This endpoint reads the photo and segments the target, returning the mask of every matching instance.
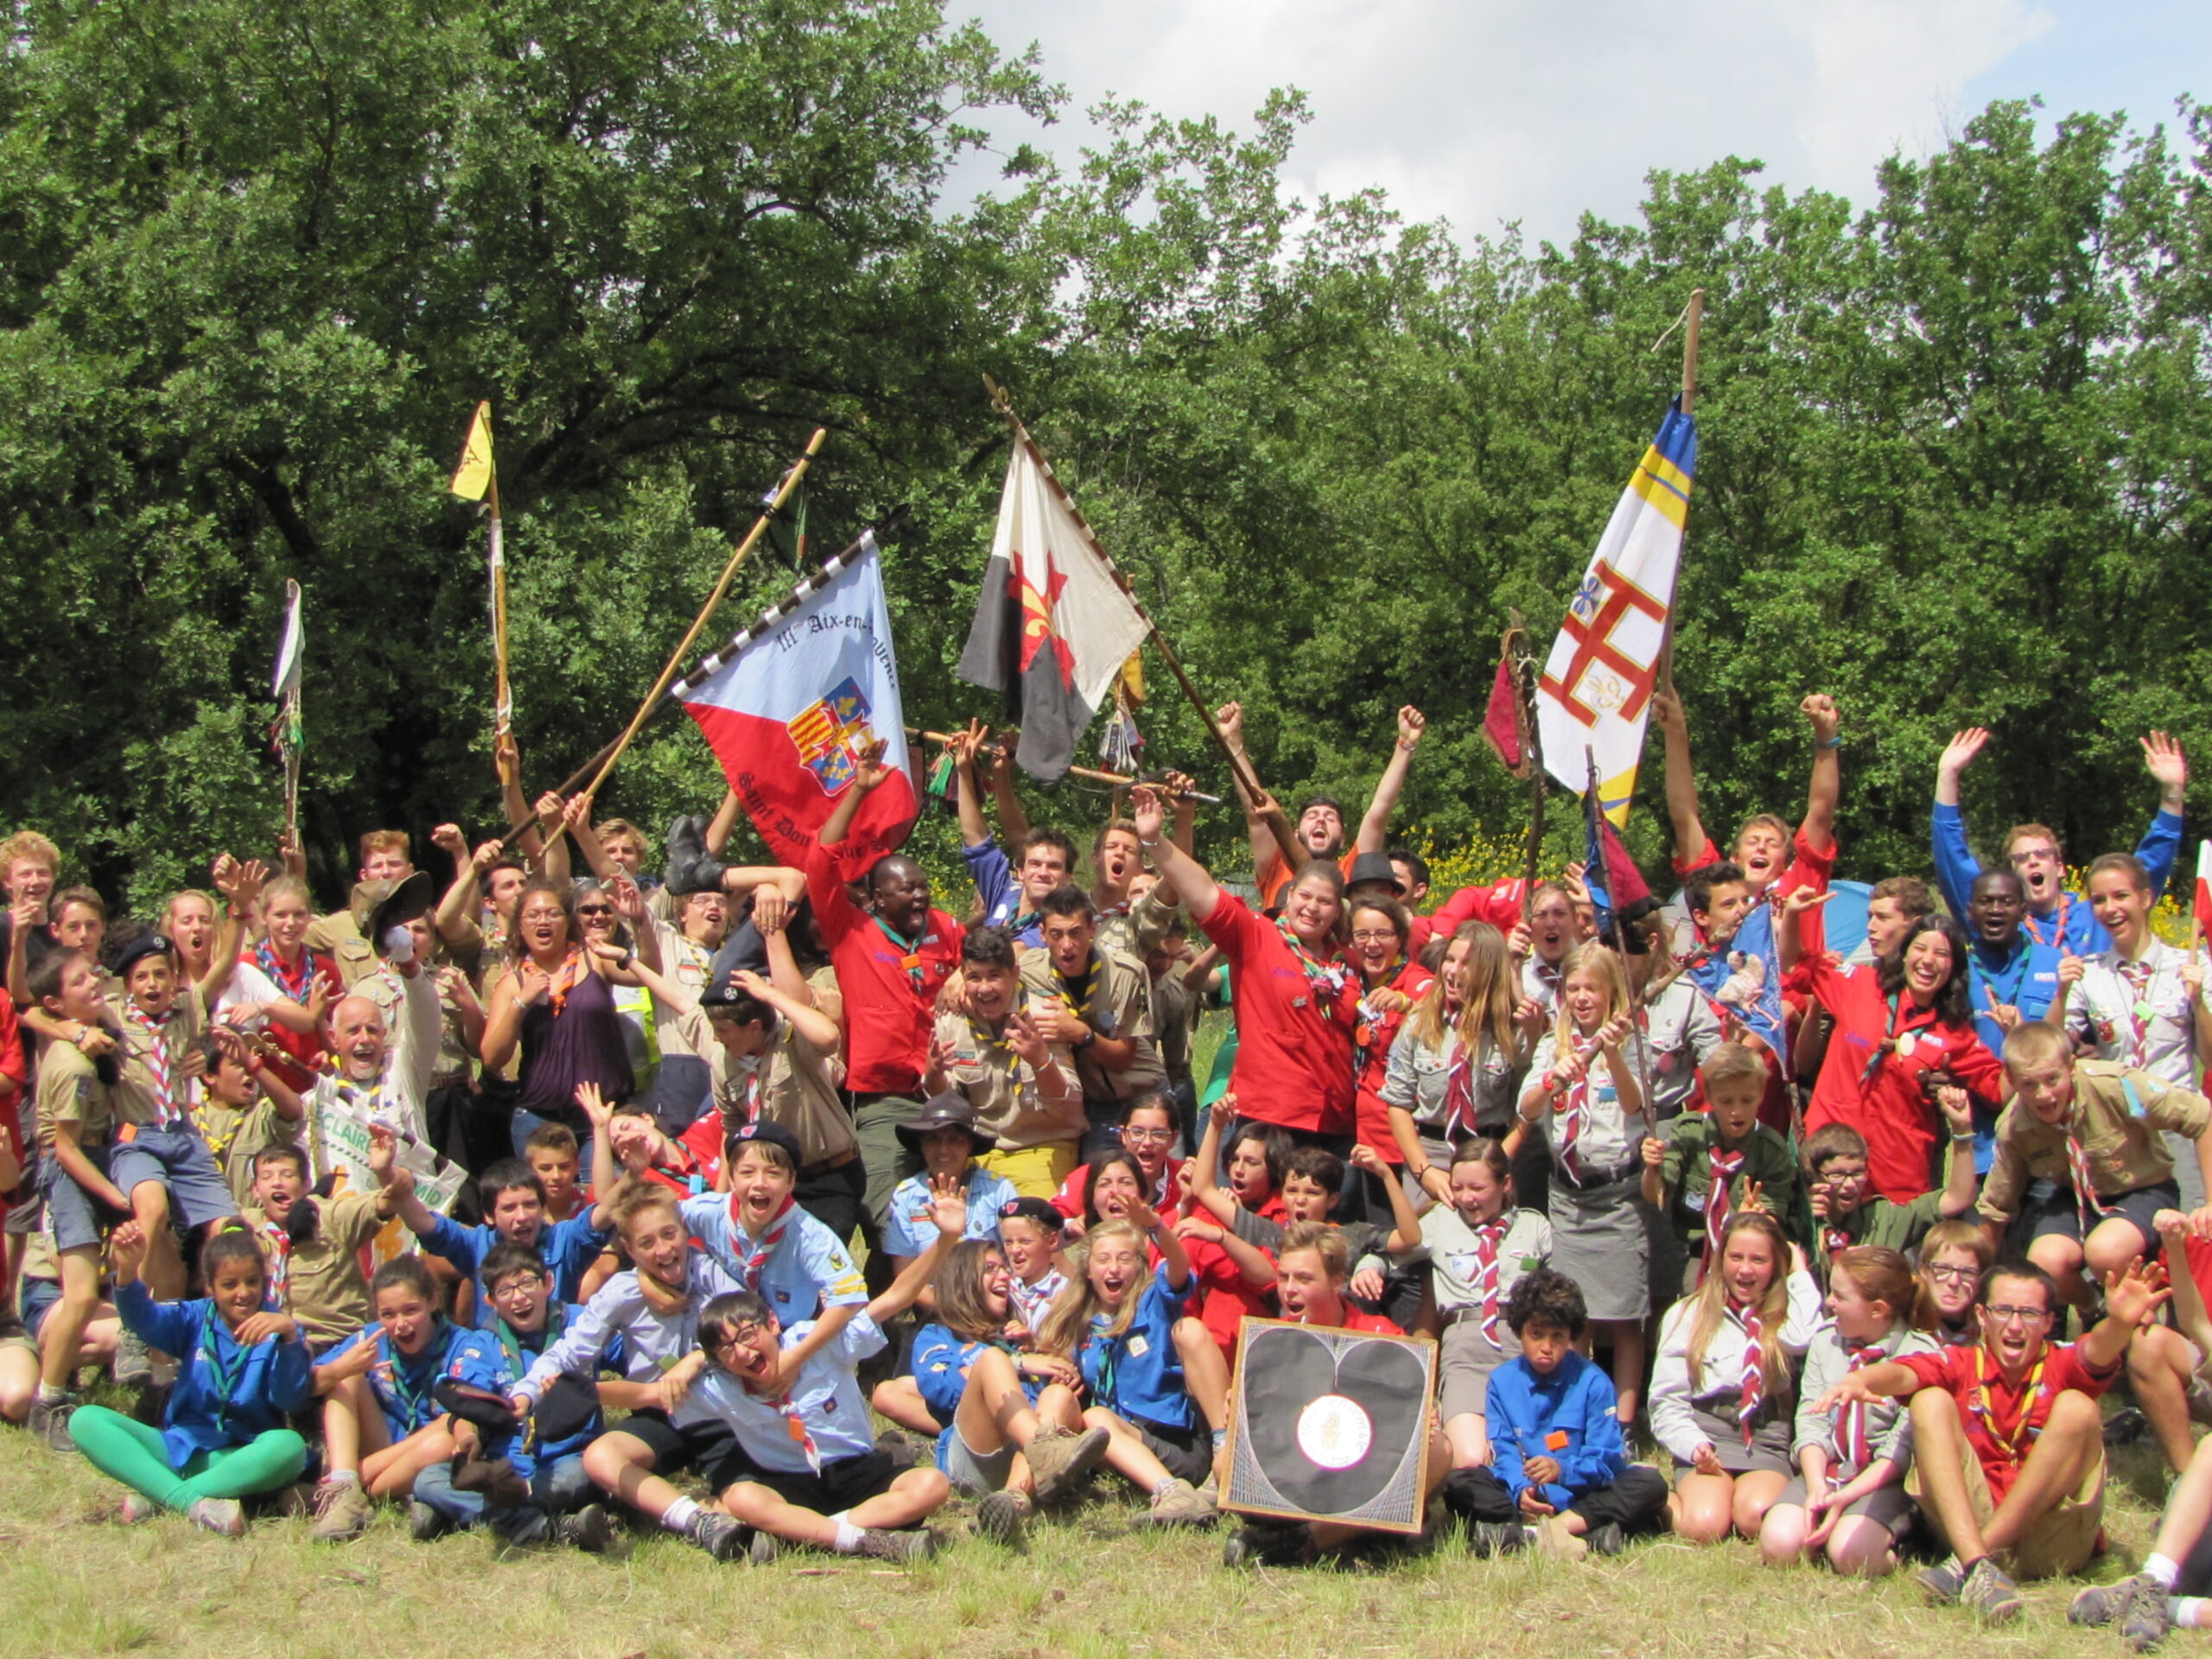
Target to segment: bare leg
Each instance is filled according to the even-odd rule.
[[[2083,1254],[2088,1272],[2101,1284],[2112,1274],[2123,1273],[2146,1254],[2152,1243],[2133,1222],[2116,1215],[2099,1222],[2084,1243]]]
[[[2081,1484],[2090,1461],[2102,1452],[2102,1419],[2096,1402],[2086,1395],[2069,1389],[2058,1395],[2044,1430],[2023,1465],[2018,1479],[1998,1509],[1984,1535],[1984,1543],[1992,1552],[2012,1548],[2039,1516],[2050,1510]]]
[[[941,1429],[921,1395],[917,1382],[911,1376],[888,1378],[873,1389],[869,1402],[874,1410],[900,1427],[935,1438]]]
[[[72,1384],[79,1359],[79,1338],[99,1306],[99,1251],[97,1246],[81,1246],[60,1253],[61,1299],[48,1313],[41,1332],[41,1382],[45,1387],[67,1390]]]
[[[1444,1423],[1444,1432],[1451,1453],[1451,1467],[1457,1469],[1485,1466],[1491,1460],[1491,1452],[1486,1432],[1486,1419],[1482,1414],[1459,1412]]]
[[[1732,1510],[1736,1482],[1732,1476],[1691,1473],[1680,1476],[1668,1503],[1675,1532],[1689,1541],[1705,1544],[1719,1543],[1727,1538],[1733,1524]]]
[[[1767,1509],[1762,1521],[1758,1538],[1763,1562],[1770,1566],[1787,1566],[1802,1559],[1807,1548],[1807,1538],[1811,1530],[1809,1513],[1802,1504],[1775,1503]]]
[[[1645,1355],[1643,1324],[1639,1320],[1605,1321],[1611,1336],[1613,1358],[1612,1370],[1618,1396],[1617,1415],[1624,1427],[1633,1425],[1641,1402]]]
[[[2196,1443],[2190,1431],[2188,1392],[2199,1357],[2193,1344],[2172,1328],[2153,1325],[2139,1332],[2128,1348],[2127,1363],[2131,1388],[2171,1468],[2179,1471],[2190,1467]]]
[[[2063,1235],[2047,1234],[2033,1241],[2027,1251],[2030,1261],[2050,1274],[2057,1285],[2061,1300],[2079,1309],[2087,1307],[2091,1295],[2082,1276],[2083,1255],[2082,1243]]]
[[[667,1510],[683,1496],[672,1484],[652,1472],[656,1455],[645,1443],[617,1429],[603,1434],[588,1446],[583,1454],[585,1472],[599,1487],[650,1519],[664,1524]]]
[[[186,1287],[186,1274],[170,1223],[169,1195],[166,1187],[159,1180],[142,1180],[133,1186],[130,1194],[134,1217],[145,1236],[148,1249],[140,1275],[156,1300],[174,1300],[182,1298]]]
[[[365,1378],[358,1376],[346,1379],[327,1398],[323,1410],[326,1474],[359,1473],[364,1452],[382,1451],[391,1443],[382,1412]]]
[[[1921,1389],[1911,1396],[1910,1405],[1915,1440],[1913,1455],[1919,1472],[1921,1506],[1930,1512],[1955,1554],[1961,1563],[1970,1563],[1992,1553],[1969,1497],[1960,1460],[1966,1452],[1963,1428],[1957,1403],[1950,1394],[1940,1389]]]
[[[1774,1471],[1750,1471],[1735,1477],[1731,1508],[1732,1522],[1738,1533],[1748,1541],[1758,1541],[1764,1516],[1788,1484],[1788,1477]]]
[[[722,1508],[736,1519],[775,1536],[828,1549],[834,1547],[837,1535],[837,1521],[811,1510],[789,1503],[768,1487],[747,1481],[736,1483],[721,1493]],[[852,1507],[845,1515],[849,1524],[866,1529],[895,1529],[914,1526],[944,1504],[950,1497],[950,1485],[937,1470],[914,1468],[899,1474],[887,1491]]]
[[[1114,1413],[1096,1406],[1083,1412],[1084,1426],[1107,1429],[1110,1440],[1103,1459],[1108,1465],[1135,1484],[1141,1492],[1149,1496],[1173,1476],[1157,1457],[1147,1449],[1131,1427]]]
[[[360,1468],[365,1488],[373,1497],[405,1497],[411,1494],[416,1476],[434,1463],[452,1461],[456,1449],[450,1433],[432,1425],[416,1431],[402,1441],[365,1456]]]
[[[2154,1551],[2177,1562],[2186,1560],[2212,1522],[2212,1438],[2200,1442],[2167,1497],[2153,1547]]]
[[[1893,1538],[1888,1528],[1864,1516],[1847,1516],[1838,1522],[1825,1548],[1830,1565],[1840,1573],[1866,1578],[1886,1576],[1897,1565]]]

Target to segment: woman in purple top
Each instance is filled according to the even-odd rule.
[[[493,988],[480,1052],[486,1071],[499,1071],[520,1050],[518,1091],[512,1135],[518,1157],[530,1134],[543,1123],[560,1123],[577,1134],[585,1167],[589,1167],[591,1124],[575,1101],[578,1084],[591,1083],[609,1100],[626,1100],[634,1089],[623,1022],[598,958],[582,944],[569,903],[558,886],[539,876],[526,882],[518,894],[511,942],[516,961]]]

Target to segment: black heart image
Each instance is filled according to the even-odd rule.
[[[1338,1357],[1326,1337],[1313,1332],[1276,1327],[1251,1334],[1246,1347],[1242,1383],[1249,1444],[1266,1477],[1290,1505],[1315,1513],[1341,1514],[1359,1510],[1381,1493],[1398,1471],[1405,1451],[1422,1429],[1427,1410],[1427,1368],[1414,1351],[1389,1341],[1355,1342]],[[1325,1469],[1309,1459],[1298,1443],[1300,1415],[1313,1400],[1332,1393],[1351,1398],[1368,1414],[1374,1432],[1370,1452],[1359,1461],[1344,1469]]]

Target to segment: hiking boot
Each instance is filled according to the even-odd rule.
[[[2163,1641],[2174,1626],[2169,1611],[2168,1590],[2147,1576],[2139,1574],[2126,1582],[2130,1594],[2121,1620],[2120,1635],[2124,1644],[2133,1652],[2145,1653]]]
[[[1956,1603],[1960,1599],[1967,1575],[1957,1557],[1952,1554],[1941,1562],[1916,1573],[1916,1580],[1938,1602],[1948,1604]]]
[[[359,1536],[368,1527],[372,1515],[371,1502],[359,1480],[337,1481],[327,1478],[317,1484],[311,1501],[316,1518],[309,1534],[313,1541],[328,1543],[346,1541]]]
[[[1963,1582],[1959,1597],[1961,1603],[1974,1611],[1981,1621],[1990,1624],[2005,1624],[2018,1617],[2024,1605],[2015,1582],[1990,1557],[1977,1561]]]
[[[1187,1480],[1174,1477],[1151,1496],[1148,1511],[1141,1523],[1151,1526],[1211,1525],[1219,1517],[1214,1503],[1198,1494]]]
[[[1626,1541],[1624,1533],[1619,1523],[1609,1522],[1593,1529],[1586,1535],[1585,1541],[1592,1553],[1603,1557],[1617,1556],[1624,1550]]]
[[[935,1535],[927,1529],[869,1529],[863,1531],[855,1554],[904,1566],[919,1565],[930,1560],[938,1550]]]
[[[903,1470],[912,1466],[916,1461],[916,1450],[913,1441],[901,1430],[893,1427],[876,1436],[874,1449],[890,1459],[897,1467]]]
[[[1035,1435],[1025,1452],[1033,1475],[1034,1500],[1040,1505],[1062,1496],[1085,1478],[1103,1459],[1111,1440],[1105,1428],[1090,1428],[1077,1435],[1063,1429]]]
[[[1564,1516],[1548,1516],[1535,1525],[1534,1544],[1538,1554],[1548,1558],[1567,1561],[1580,1561],[1587,1558],[1591,1548],[1582,1537],[1571,1532]]]
[[[753,1529],[732,1517],[715,1511],[702,1510],[695,1518],[687,1537],[718,1561],[727,1563],[739,1560],[751,1541]]]
[[[51,1451],[60,1454],[74,1454],[78,1449],[68,1428],[68,1421],[79,1402],[73,1395],[66,1395],[57,1401],[35,1400],[27,1421],[27,1429]]]
[[[977,1535],[1005,1547],[1018,1548],[1023,1543],[1027,1517],[1033,1511],[1034,1504],[1027,1495],[1011,1491],[1001,1491],[987,1495],[978,1505],[974,1524]]]
[[[1530,1529],[1520,1524],[1479,1522],[1471,1524],[1468,1532],[1470,1551],[1479,1558],[1486,1559],[1522,1550],[1531,1541]]]
[[[118,1523],[127,1525],[139,1524],[155,1518],[162,1512],[162,1507],[153,1500],[135,1491],[127,1491],[119,1503],[116,1517]]]
[[[2070,1624],[2101,1627],[2121,1618],[2127,1609],[2139,1578],[2132,1577],[2105,1586],[2090,1586],[2079,1592],[2069,1605],[2066,1618]]]
[[[1231,1569],[1264,1566],[1299,1566],[1311,1561],[1316,1555],[1310,1529],[1303,1522],[1269,1522],[1248,1521],[1225,1539],[1223,1554],[1224,1566]]]
[[[450,1482],[456,1491],[480,1493],[485,1497],[486,1510],[511,1510],[528,1506],[532,1497],[529,1483],[517,1473],[512,1463],[505,1457],[494,1459],[469,1459],[454,1465]]]
[[[428,1542],[435,1540],[448,1531],[448,1517],[442,1512],[428,1503],[418,1500],[410,1502],[409,1509],[409,1535],[413,1541]]]
[[[218,1498],[202,1498],[194,1502],[187,1511],[188,1517],[194,1525],[219,1535],[236,1537],[243,1535],[247,1529],[243,1504],[235,1499]]]
[[[154,1380],[154,1370],[151,1352],[144,1340],[125,1327],[118,1339],[111,1367],[111,1374],[116,1384],[128,1388],[144,1387]]]
[[[270,1503],[276,1516],[286,1519],[308,1519],[315,1515],[315,1498],[317,1484],[314,1480],[302,1479],[293,1482],[270,1496]]]
[[[557,1518],[553,1529],[558,1541],[586,1553],[603,1554],[614,1543],[612,1519],[602,1504],[591,1502],[572,1514]]]

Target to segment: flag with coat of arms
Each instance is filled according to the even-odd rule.
[[[780,862],[798,864],[846,790],[854,787],[861,753],[880,741],[889,779],[862,801],[843,847],[848,865],[865,863],[902,845],[917,814],[894,652],[878,555],[873,545],[748,640],[728,663],[702,681],[676,689],[685,707],[702,729],[752,823]]]
[[[1696,455],[1696,424],[1676,399],[1639,462],[1602,536],[1548,658],[1536,696],[1538,730],[1547,770],[1563,785],[1580,794],[1588,785],[1584,752],[1594,756],[1601,810],[1618,827],[1624,823],[1637,772],[1654,686],[1667,641]]]

